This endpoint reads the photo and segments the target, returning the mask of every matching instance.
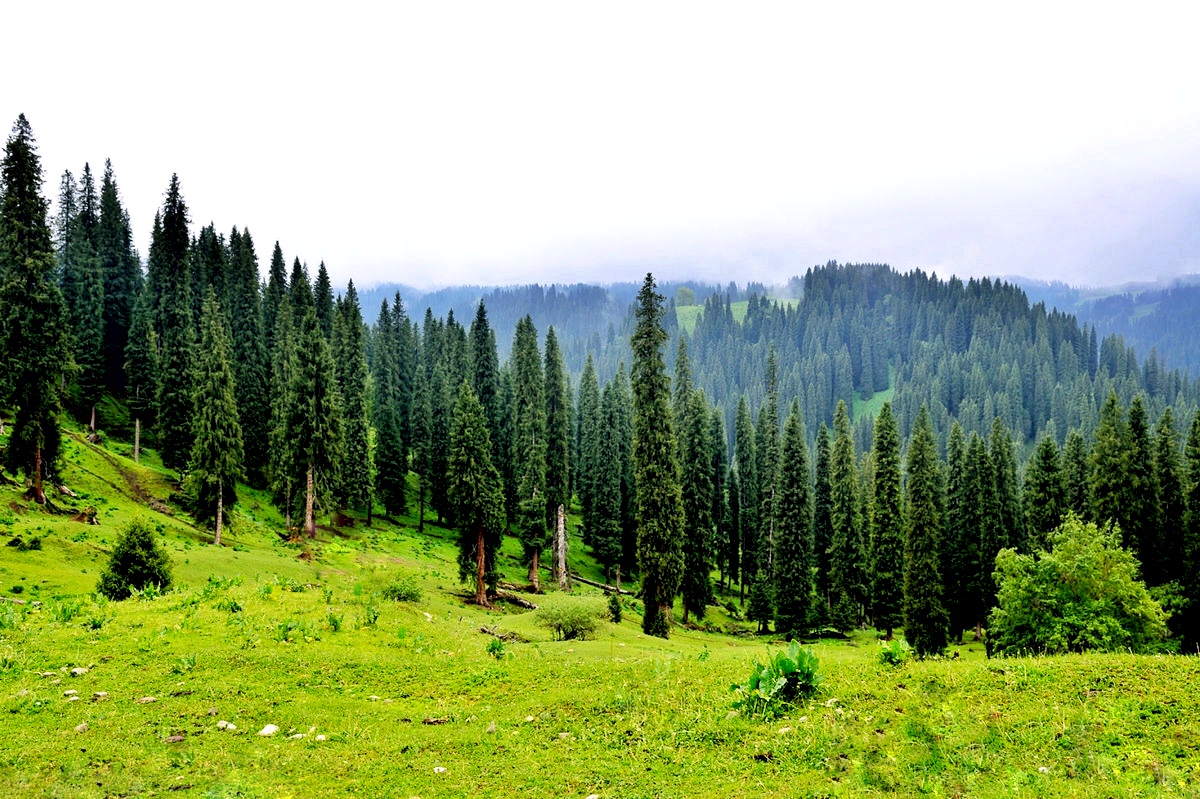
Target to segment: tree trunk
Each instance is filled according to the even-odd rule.
[[[555,538],[556,543],[555,560],[555,567],[558,572],[558,582],[560,590],[569,591],[571,576],[567,565],[568,545],[565,524],[565,508],[563,504],[559,504],[556,513]]]
[[[290,539],[292,532],[290,521],[291,503],[292,496],[291,489],[291,478],[289,477],[285,482],[285,528]]]
[[[140,463],[140,429],[141,431],[140,416],[135,419],[135,438],[133,455],[135,464]]]
[[[484,525],[482,519],[476,523],[477,545],[476,603],[483,607],[490,607],[487,600],[486,573],[486,555]]]
[[[95,434],[96,428],[96,406],[93,404],[91,408],[90,427],[91,432]]]
[[[314,502],[314,484],[313,465],[309,464],[306,474],[306,488],[305,507],[304,528],[307,533],[309,538],[316,538],[316,533],[315,521],[313,512]]]
[[[425,495],[424,486],[419,482],[418,487],[418,532],[422,534],[424,533],[425,518]]]
[[[216,520],[214,541],[214,545],[219,547],[221,543],[223,516],[223,484],[218,480],[218,490]]]
[[[621,594],[621,567],[619,562],[616,567],[615,580],[615,587],[616,593]]]
[[[533,550],[528,572],[528,579],[532,588],[536,591],[540,590],[539,566],[540,554],[537,550]]]
[[[40,505],[44,505],[46,502],[42,481],[42,450],[40,446],[35,447],[35,465],[33,479],[34,494],[35,502]]]

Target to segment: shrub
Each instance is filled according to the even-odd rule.
[[[911,647],[903,640],[896,638],[889,642],[882,642],[876,660],[882,665],[894,667],[902,665],[910,659],[912,655]]]
[[[487,653],[499,661],[504,658],[506,653],[504,642],[498,638],[492,638],[486,646]]]
[[[746,683],[732,685],[730,689],[739,694],[733,703],[734,708],[748,715],[770,719],[782,714],[795,705],[796,701],[812,696],[818,689],[820,681],[817,658],[811,651],[802,649],[798,641],[792,641],[786,651],[778,651],[764,664],[756,661],[752,672]]]
[[[578,597],[567,595],[547,595],[536,612],[536,625],[552,630],[555,640],[586,640],[594,634],[599,625],[600,620],[610,616],[607,604],[601,599],[594,597]]]
[[[618,594],[614,592],[609,594],[608,603],[608,611],[610,619],[614,624],[619,624],[622,620],[622,607]]]
[[[416,602],[420,601],[422,594],[420,589],[411,578],[404,578],[384,588],[381,593],[384,599],[391,601],[404,602]]]
[[[1130,650],[1140,652],[1152,650],[1167,634],[1166,615],[1138,578],[1139,563],[1134,555],[1120,546],[1120,532],[1115,526],[1105,531],[1070,514],[1051,536],[1052,550],[1035,555],[1022,555],[1011,549],[1002,550],[996,558],[997,605],[988,619],[988,649],[991,654],[1043,653],[1052,654],[1068,652]]]
[[[169,557],[158,545],[154,531],[141,519],[132,521],[122,532],[112,553],[110,560],[97,585],[97,590],[109,599],[118,600],[126,599],[135,591],[143,591],[151,585],[162,591],[171,585],[171,565]]]

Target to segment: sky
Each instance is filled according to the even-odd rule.
[[[42,0],[5,9],[0,117],[27,116],[39,141],[48,197],[55,198],[62,173],[111,162],[143,256],[170,176],[177,172],[194,227],[250,228],[264,270],[274,242],[315,269],[324,260],[335,285],[398,282],[421,288],[463,284],[637,281],[649,270],[664,278],[778,282],[826,260],[876,262],[963,276],[1021,275],[1091,286],[1200,272],[1200,55],[1194,36],[1200,14],[1194,4],[924,3],[483,2],[387,3],[64,3]]]

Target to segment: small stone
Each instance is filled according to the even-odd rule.
[[[84,733],[88,731],[89,727],[86,721],[74,727],[75,733]]]
[[[157,701],[156,697],[150,696],[144,696],[134,701],[139,704],[147,704],[154,703]]]
[[[166,738],[165,741],[167,743],[178,743],[183,741],[186,735],[182,734],[176,734]]]
[[[61,678],[57,678],[50,681],[52,685],[57,685],[61,683]]]
[[[44,678],[49,678],[56,677],[58,673],[51,671],[46,671],[48,672],[43,672],[39,675]]]
[[[229,727],[229,723],[224,720],[220,720],[217,724],[218,730],[225,730]]]
[[[76,677],[85,675],[89,672],[88,668],[79,666],[71,669],[70,672],[71,675]]]
[[[266,737],[272,736],[279,731],[279,727],[274,724],[267,724],[258,734],[259,736]]]
[[[494,721],[490,723],[485,732],[488,734],[494,734],[497,730],[497,726]]]
[[[296,733],[287,737],[291,740],[300,740],[306,737],[304,733]]]
[[[229,723],[226,729],[227,731],[231,732],[235,732],[237,729],[236,725],[232,723]]]
[[[380,697],[377,695],[371,695],[367,697],[369,701],[379,701]]]
[[[560,732],[559,734],[559,738],[565,740],[569,739],[571,737],[571,733],[569,732]]]
[[[79,701],[80,699],[81,698],[77,695],[73,695],[66,698],[68,702],[72,702]]]
[[[801,716],[798,720],[799,723],[803,723],[808,721],[808,717],[806,716]]]
[[[443,774],[448,770],[444,767],[439,766],[433,768],[434,774]]]
[[[218,715],[218,709],[215,707],[213,707],[208,710],[207,715],[210,716],[214,716]]]
[[[738,711],[734,710],[729,710],[726,715],[726,720],[730,720],[737,717],[739,715]]]
[[[316,735],[314,740],[318,742],[325,742],[327,739],[325,735],[323,734],[320,734]]]
[[[534,717],[532,716],[528,716],[524,718],[526,722],[532,722],[534,721]]]
[[[1038,769],[1039,773],[1045,774],[1049,774],[1050,772],[1050,768],[1046,766],[1040,766]]]
[[[95,691],[92,696],[92,701],[102,701],[107,699],[110,694],[106,691]]]
[[[78,693],[78,691],[74,689],[65,690],[63,695],[67,697],[76,696]]]
[[[782,735],[786,734],[791,732],[793,728],[789,726],[785,726],[778,730],[777,734]]]
[[[584,799],[601,799],[600,794],[590,794]]]

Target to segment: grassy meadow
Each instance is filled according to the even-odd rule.
[[[707,629],[677,627],[668,642],[641,635],[636,600],[626,598],[622,623],[602,622],[592,641],[555,641],[530,612],[506,603],[491,611],[466,604],[456,573],[454,535],[431,524],[419,535],[413,517],[323,527],[316,542],[299,545],[280,539],[283,521],[262,494],[244,489],[223,548],[213,547],[172,501],[176,488],[150,456],[135,466],[122,442],[96,447],[71,434],[63,476],[77,497],[54,496],[59,514],[32,507],[15,485],[0,489],[0,541],[40,539],[41,550],[1,545],[0,549],[0,797],[194,796],[199,797],[445,796],[666,797],[941,796],[945,797],[1200,796],[1200,660],[1194,657],[1117,655],[987,660],[977,642],[959,646],[949,659],[884,666],[874,632],[812,642],[824,682],[817,696],[769,722],[732,713],[730,687],[781,642],[748,634],[751,626],[721,607],[709,612]],[[93,588],[120,527],[136,515],[154,524],[174,562],[175,590],[116,603],[97,598]],[[508,538],[501,561],[508,582],[524,582],[516,542]],[[571,564],[588,577],[600,576],[576,540]],[[74,521],[94,506],[99,525]]]

